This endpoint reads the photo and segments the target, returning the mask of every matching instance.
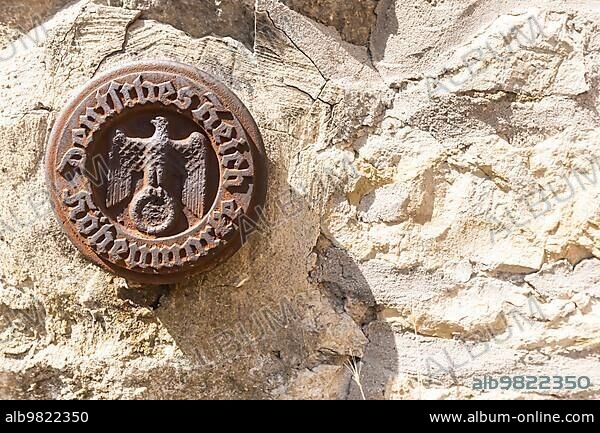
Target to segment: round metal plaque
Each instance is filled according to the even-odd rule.
[[[141,282],[162,284],[176,281],[190,272],[206,271],[231,256],[241,245],[238,222],[243,216],[254,219],[258,208],[265,200],[266,170],[262,138],[249,112],[230,90],[210,76],[192,67],[172,62],[141,62],[127,65],[103,75],[87,84],[59,115],[50,137],[46,158],[47,180],[54,210],[68,237],[87,258],[118,275]]]

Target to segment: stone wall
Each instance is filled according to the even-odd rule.
[[[518,0],[357,0],[346,2],[327,0],[198,0],[12,1],[0,28],[0,198],[0,396],[14,398],[319,398],[384,399],[437,398],[599,398],[600,392],[600,123],[598,89],[600,78],[600,6],[594,1],[541,0],[532,5]],[[194,65],[218,77],[245,102],[262,131],[269,160],[269,196],[264,219],[242,249],[226,265],[173,286],[139,287],[88,264],[69,242],[50,212],[42,164],[48,133],[58,112],[78,87],[97,74],[125,61],[166,58]],[[473,379],[489,375],[588,375],[591,387],[573,391],[473,390]],[[360,368],[359,387],[350,370]]]

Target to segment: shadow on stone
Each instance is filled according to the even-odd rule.
[[[391,37],[398,34],[399,30],[399,24],[395,9],[395,2],[392,0],[380,0],[374,12],[376,14],[377,18],[373,28],[377,30],[370,35],[370,50],[372,54],[372,60],[375,62],[379,62],[383,60],[387,45]],[[386,24],[384,25],[377,25],[381,22]]]
[[[148,308],[154,310],[160,307],[160,302],[162,297],[167,295],[172,286],[168,285],[159,285],[155,286],[149,285],[143,285],[143,286],[131,283],[128,287],[121,287],[118,289],[117,296],[121,299],[130,303],[135,306]]]
[[[346,251],[336,246],[322,235],[317,246],[318,259],[316,268],[311,274],[311,279],[318,283],[323,294],[329,299],[336,311],[341,314],[346,313],[358,324],[369,341],[361,358],[354,361],[361,369],[361,374],[359,379],[362,392],[357,382],[350,377],[347,399],[362,399],[364,395],[367,400],[384,399],[386,387],[390,379],[396,376],[397,370],[397,358],[395,341],[392,329],[386,322],[378,320],[379,307],[369,286],[358,265]],[[348,359],[346,365],[352,362]]]
[[[221,37],[230,37],[243,43],[248,49],[252,49],[254,42],[254,0],[224,0],[219,2],[191,0],[161,1],[156,2],[152,7],[148,8],[145,2],[134,0],[133,7],[143,9],[142,18],[154,20],[171,25],[176,28],[184,31],[193,37],[198,38],[213,35]]]
[[[190,397],[258,399],[283,398],[304,398],[361,399],[361,393],[351,376],[349,367],[353,360],[363,365],[360,381],[367,399],[383,399],[387,383],[396,373],[397,361],[394,337],[390,327],[377,319],[377,303],[357,263],[343,250],[318,233],[318,217],[313,220],[303,216],[304,212],[314,213],[301,195],[295,192],[287,185],[283,188],[272,185],[278,191],[288,191],[292,205],[283,211],[274,190],[268,198],[263,221],[257,222],[257,232],[251,235],[242,249],[231,259],[211,272],[193,277],[164,294],[155,315],[175,341],[190,366],[188,379],[204,384],[190,393]],[[315,257],[308,269],[297,257],[308,257],[296,245],[310,242],[305,233],[315,232],[316,245],[306,247],[309,256]],[[148,394],[168,398],[171,392],[164,387]],[[364,333],[371,342],[366,344]]]
[[[355,45],[364,46],[368,45],[371,32],[376,21],[375,10],[379,0],[356,0],[352,1],[326,0],[309,1],[303,0],[283,0],[282,2],[291,9],[326,26],[335,28],[339,33],[342,39],[347,42]]]

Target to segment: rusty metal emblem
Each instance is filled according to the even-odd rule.
[[[46,157],[47,180],[55,213],[71,241],[92,261],[125,278],[148,283],[174,282],[190,272],[205,271],[228,258],[240,247],[239,222],[243,215],[252,219],[265,199],[266,171],[262,140],[257,127],[248,111],[232,92],[213,78],[192,67],[172,62],[141,62],[122,67],[94,80],[85,86],[60,114],[51,134]]]

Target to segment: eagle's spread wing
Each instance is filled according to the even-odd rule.
[[[182,157],[185,162],[186,177],[182,191],[182,202],[192,213],[198,217],[202,217],[204,213],[206,181],[206,153],[209,143],[207,138],[202,133],[194,132],[186,140],[171,140],[172,146]]]
[[[131,196],[132,188],[132,175],[136,172],[142,171],[144,167],[144,150],[149,139],[129,138],[121,131],[117,130],[115,134],[109,156],[109,161],[108,186],[106,198],[106,204],[108,208],[118,205]]]

